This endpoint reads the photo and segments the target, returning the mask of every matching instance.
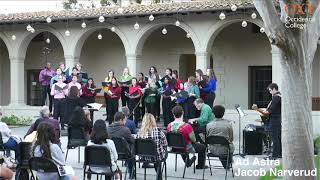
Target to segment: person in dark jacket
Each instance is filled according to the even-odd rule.
[[[72,86],[70,89],[69,96],[66,98],[65,107],[64,121],[63,124],[69,123],[70,119],[71,121],[71,116],[75,108],[78,106],[82,108],[82,107],[86,106],[86,104],[84,100],[79,97],[79,91],[77,87],[76,86]],[[63,131],[64,127],[64,126],[62,126],[61,128]]]
[[[133,149],[132,147],[134,143],[134,138],[133,138],[129,129],[130,128],[125,127],[126,116],[125,115],[123,112],[117,112],[114,117],[114,122],[110,125],[109,126],[107,130],[109,133],[110,137],[115,137],[124,138],[128,143],[130,147],[128,147],[132,150]],[[129,178],[131,179],[133,175],[132,171],[134,162],[135,161],[129,160],[125,163],[128,165],[129,174]]]
[[[91,122],[85,117],[85,113],[83,109],[79,106],[76,106],[73,111],[71,118],[68,124],[69,124],[70,127],[75,128],[83,128],[86,134],[86,136],[89,140],[89,132],[91,131],[92,125],[91,127]]]
[[[31,126],[27,132],[25,136],[25,137],[32,133],[32,132],[37,130],[38,125],[43,122],[44,122],[52,126],[53,130],[54,130],[55,136],[53,143],[58,144],[60,147],[60,132],[59,121],[55,119],[51,119],[50,116],[50,111],[48,106],[43,106],[40,111],[40,118],[35,121]]]

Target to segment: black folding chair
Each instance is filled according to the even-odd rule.
[[[80,163],[80,148],[81,146],[84,147],[87,145],[88,141],[85,134],[84,128],[78,128],[68,127],[68,139],[67,150],[65,160],[66,162],[67,158],[69,149],[74,149],[78,147],[78,163]]]
[[[118,160],[123,162],[126,161],[130,161],[130,160],[134,162],[135,157],[132,152],[130,148],[130,146],[126,140],[122,137],[123,138],[117,137],[113,137],[110,139],[112,139],[115,145],[118,155]],[[128,169],[128,164],[126,167],[125,176],[125,180],[126,180],[126,177]],[[133,173],[133,168],[131,173],[130,171],[129,173],[131,174],[131,178]]]
[[[213,160],[212,158],[226,157],[227,155],[226,166],[227,167],[225,170],[225,180],[227,179],[228,168],[230,167],[231,168],[233,177],[234,177],[234,174],[232,164],[232,160],[231,160],[229,165],[229,158],[233,159],[232,158],[232,156],[230,153],[230,143],[225,137],[219,136],[210,136],[206,138],[206,143],[208,146],[213,145],[218,145],[223,146],[227,148],[227,153],[225,154],[216,154],[213,152],[207,153],[207,159],[209,162],[209,166],[211,175],[212,177],[212,171],[210,161]],[[205,169],[204,167],[203,172],[203,178],[204,180]],[[215,167],[217,167],[216,165]]]
[[[97,176],[97,180],[99,179],[99,175],[103,176],[104,174],[105,178],[114,176],[114,172],[112,170],[112,165],[110,152],[107,147],[103,146],[99,146],[93,145],[91,146],[86,146],[85,149],[85,157],[84,164],[83,179],[85,180],[85,175],[88,174],[96,174]]]
[[[6,149],[4,146],[4,144],[2,139],[2,135],[0,132],[0,151],[3,151],[5,153],[6,150],[10,150],[11,151],[10,149]]]
[[[58,168],[52,160],[50,159],[39,157],[32,157],[29,161],[29,167],[31,171],[31,180],[35,180],[37,179],[34,175],[32,171],[34,171],[44,173],[57,173],[59,179],[62,179],[60,175],[59,176]]]
[[[16,169],[15,178],[17,180],[29,180],[29,175],[28,171],[29,167],[29,161],[31,158],[31,151],[32,143],[28,142],[21,142],[18,144],[17,151],[17,165]]]
[[[135,142],[135,155],[138,156],[138,159],[135,159],[135,162],[142,163],[155,163],[159,164],[157,171],[157,174],[160,170],[162,175],[163,171],[164,168],[165,172],[165,180],[167,180],[167,168],[166,164],[167,154],[166,157],[162,160],[156,160],[157,156],[158,156],[157,147],[155,141],[152,139],[136,139]],[[144,180],[146,180],[146,168],[144,168]],[[136,171],[136,163],[135,164],[135,173]],[[152,160],[150,162],[149,158],[150,159]],[[163,164],[163,168],[162,167],[162,162]],[[136,176],[135,179],[137,179]],[[146,159],[147,159],[149,160],[145,160]]]
[[[187,165],[188,158],[189,156],[189,152],[186,151],[185,147],[186,147],[183,135],[181,133],[169,132],[166,134],[168,145],[168,147],[172,149],[167,153],[175,154],[175,171],[177,171],[177,158],[178,154],[182,155],[186,157],[185,162],[185,164],[183,174],[183,179],[185,176],[185,172]],[[194,174],[195,172],[195,162],[194,164]]]

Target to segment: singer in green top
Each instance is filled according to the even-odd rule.
[[[129,68],[127,67],[123,69],[123,74],[119,79],[119,83],[121,87],[121,96],[122,106],[126,106],[128,104],[128,100],[129,100],[127,96],[124,94],[128,93],[129,89],[129,86],[132,84],[131,81],[133,77],[131,76],[129,72]]]

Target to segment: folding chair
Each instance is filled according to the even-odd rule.
[[[157,148],[155,141],[151,139],[136,139],[135,142],[135,155],[139,157],[134,161],[136,162],[149,163],[158,163],[159,165],[157,171],[158,173],[160,170],[162,175],[164,168],[165,172],[165,180],[167,180],[167,174],[166,157],[162,160],[161,161],[157,161],[156,159],[158,155]],[[146,168],[144,168],[144,180],[146,180]],[[151,159],[151,161],[147,160],[144,158]],[[162,162],[163,163],[163,167],[162,169]],[[136,168],[135,166],[135,170],[136,172]],[[136,176],[135,179],[137,179]],[[136,167],[136,163],[135,164]]]
[[[168,145],[168,147],[172,149],[167,153],[175,154],[175,171],[177,171],[177,156],[178,154],[186,156],[187,159],[189,156],[189,152],[186,151],[185,146],[186,148],[185,143],[183,135],[180,133],[169,132],[166,134]],[[187,165],[187,160],[186,158],[183,174],[183,179],[185,176],[185,172]],[[195,172],[195,162],[194,164],[194,174]]]
[[[30,170],[31,170],[31,180],[35,180],[37,179],[34,175],[32,171],[34,171],[44,173],[57,173],[58,176],[60,180],[62,180],[61,176],[59,175],[58,168],[52,160],[46,158],[38,157],[32,157],[28,162]]]
[[[85,149],[85,158],[84,162],[83,179],[85,180],[85,175],[88,174],[96,174],[97,176],[97,180],[99,179],[99,175],[107,177],[112,177],[114,176],[114,172],[112,170],[112,164],[110,154],[110,152],[107,147],[101,146],[91,145],[93,146],[86,146]]]
[[[231,168],[233,177],[234,177],[234,174],[232,164],[232,159],[229,165],[229,158],[232,158],[232,156],[230,153],[230,143],[225,137],[219,136],[210,136],[206,138],[206,144],[209,145],[219,145],[223,146],[227,148],[227,153],[225,154],[215,154],[211,152],[209,153],[207,153],[207,159],[209,162],[209,166],[211,175],[212,177],[212,171],[210,161],[214,159],[210,159],[216,157],[216,158],[228,156],[227,157],[226,163],[227,161],[225,172],[225,180],[227,179],[228,167],[230,167]],[[203,178],[204,180],[205,169],[204,167],[203,172]]]
[[[88,141],[86,138],[85,132],[83,128],[76,128],[68,127],[68,139],[67,150],[65,160],[66,162],[67,158],[69,149],[76,149],[74,148],[78,147],[78,163],[80,163],[80,148],[81,146],[84,147],[87,145]]]
[[[20,180],[29,179],[29,175],[28,171],[29,167],[29,159],[31,159],[31,151],[32,143],[28,142],[21,142],[18,144],[17,151],[17,164],[15,178],[16,180]]]
[[[112,139],[116,147],[116,148],[118,155],[118,160],[123,162],[124,161],[130,161],[130,160],[134,162],[135,157],[132,152],[131,153],[130,147],[128,143],[124,138],[117,137],[113,137],[110,139]],[[126,167],[125,176],[125,180],[126,180],[126,177],[128,169],[128,164]],[[133,174],[133,170],[132,168],[132,172],[128,172],[132,175]]]

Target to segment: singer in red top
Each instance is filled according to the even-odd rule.
[[[87,104],[96,102],[95,101],[96,91],[96,87],[92,78],[89,78],[86,84],[82,86],[82,93],[83,91],[82,97],[86,103]]]
[[[129,103],[130,115],[129,119],[133,119],[136,124],[136,127],[138,127],[138,122],[140,119],[140,115],[139,106],[140,98],[142,94],[141,89],[141,85],[140,87],[137,83],[137,79],[136,78],[132,78],[132,84],[129,88],[129,93],[126,94],[126,95],[129,99]]]
[[[108,91],[106,92],[107,104],[107,111],[108,109],[107,115],[108,113],[107,119],[110,125],[113,121],[113,119],[116,112],[118,112],[119,100],[121,96],[121,88],[118,84],[117,78],[113,77],[112,76],[111,83],[108,88]]]

